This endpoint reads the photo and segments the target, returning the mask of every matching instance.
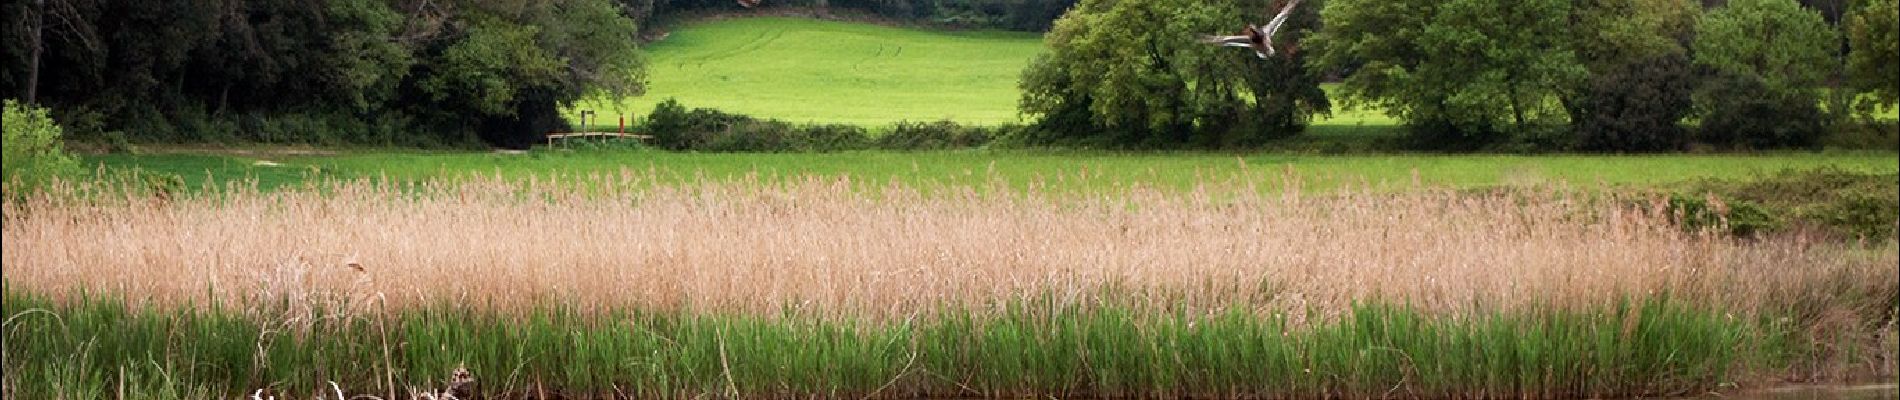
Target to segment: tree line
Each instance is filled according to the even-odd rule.
[[[144,140],[375,143],[413,145],[483,141],[518,146],[524,139],[520,134],[560,124],[559,106],[592,92],[640,93],[642,69],[634,40],[635,26],[610,0],[501,1],[489,0],[15,0],[0,8],[8,32],[0,78],[0,89],[51,108],[74,135],[132,136]]]
[[[1266,22],[1274,0],[767,0],[761,7],[791,7],[957,26],[1045,31],[1049,50],[1023,72],[1021,110],[1035,122],[1019,132],[1023,142],[1111,147],[1246,147],[1297,134],[1314,118],[1341,106],[1383,108],[1406,125],[1410,147],[1459,150],[1528,147],[1569,150],[1666,151],[1700,143],[1743,148],[1814,147],[1823,135],[1866,126],[1853,116],[1896,103],[1896,5],[1888,0],[1304,0],[1277,40],[1288,45],[1281,55],[1261,61],[1249,51],[1198,44],[1196,37]],[[559,110],[583,97],[639,95],[645,81],[638,40],[640,29],[677,16],[738,10],[731,0],[9,0],[0,5],[0,92],[49,108],[71,136],[106,141],[230,141],[426,145],[487,143],[520,148],[547,131],[567,128]],[[1319,83],[1340,80],[1331,97]]]
[[[528,145],[540,133],[565,128],[559,109],[589,95],[636,95],[642,92],[643,70],[637,49],[640,25],[678,15],[739,9],[738,3],[728,0],[9,0],[0,5],[0,26],[7,39],[0,46],[0,92],[50,109],[70,134],[87,139],[160,141],[234,141],[449,145],[481,142],[516,147]],[[958,26],[1042,30],[1075,0],[785,0],[764,2],[764,7],[807,7]]]
[[[1312,117],[1332,112],[1317,76],[1343,76],[1332,102],[1384,110],[1407,127],[1405,149],[1490,150],[1674,151],[1697,145],[1748,149],[1817,147],[1825,134],[1876,136],[1884,148],[1896,143],[1892,124],[1870,124],[1873,108],[1894,106],[1900,88],[1894,0],[1727,0],[1306,0],[1275,41],[1297,43],[1282,55],[1260,61],[1251,53],[1186,41],[1211,26],[1236,27],[1266,21],[1269,0],[1085,0],[1057,23],[1046,39],[1051,50],[1023,73],[1023,111],[1038,118],[1033,132],[1048,143],[1088,143],[1120,147],[1225,146],[1297,134]]]

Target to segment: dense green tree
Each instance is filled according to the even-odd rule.
[[[1576,144],[1583,150],[1624,152],[1640,152],[1680,150],[1688,144],[1688,134],[1680,123],[1691,111],[1694,75],[1688,57],[1680,51],[1656,54],[1648,58],[1627,60],[1602,70],[1594,71],[1571,103],[1573,128],[1577,134]]]
[[[1407,124],[1419,145],[1443,148],[1469,148],[1502,139],[1506,131],[1523,132],[1562,117],[1554,99],[1563,90],[1573,86],[1585,75],[1569,45],[1571,0],[1333,0],[1322,11],[1327,25],[1312,39],[1317,65],[1327,69],[1353,68],[1345,79],[1342,92],[1350,104],[1381,107]]]
[[[319,78],[330,90],[336,101],[352,106],[357,111],[371,111],[379,108],[394,97],[416,58],[403,43],[392,39],[398,36],[405,22],[404,16],[381,0],[331,0],[326,4],[327,34],[323,41],[322,71],[328,72]]]
[[[1760,79],[1769,87],[1779,90],[1815,90],[1822,86],[1834,62],[1831,55],[1838,36],[1815,11],[1803,8],[1791,0],[1730,0],[1726,6],[1709,11],[1698,24],[1694,46],[1696,64],[1712,68],[1716,72]]]
[[[1618,68],[1625,64],[1674,53],[1685,53],[1693,33],[1696,18],[1700,15],[1701,7],[1692,0],[1572,0],[1573,8],[1570,18],[1573,33],[1570,37],[1577,60],[1593,73]]]
[[[1900,22],[1900,3],[1893,0],[1861,0],[1854,9],[1846,24],[1848,41],[1852,50],[1848,57],[1848,78],[1858,89],[1872,94],[1877,103],[1890,108],[1900,102],[1900,60]]]
[[[561,124],[558,108],[593,92],[639,93],[643,79],[634,23],[610,0],[334,0],[315,2],[300,0],[46,0],[44,11],[11,3],[0,6],[0,22],[10,35],[30,28],[28,14],[45,14],[43,53],[36,64],[31,41],[8,41],[0,46],[0,90],[24,94],[30,86],[76,134],[91,134],[115,129],[130,137],[149,140],[376,141],[395,143],[462,142],[478,137],[495,144],[518,146]]]
[[[1716,143],[1755,148],[1791,146],[1802,147],[1816,145],[1826,126],[1819,107],[1821,87],[1838,62],[1833,55],[1840,37],[1817,12],[1803,8],[1791,0],[1732,0],[1725,6],[1711,11],[1701,18],[1693,46],[1695,64],[1708,68],[1715,77],[1696,92],[1696,104],[1702,115],[1702,139]]]
[[[1022,111],[1040,119],[1035,130],[1047,140],[1069,140],[1128,147],[1210,147],[1243,146],[1298,132],[1313,113],[1326,113],[1330,108],[1314,74],[1305,71],[1300,53],[1290,46],[1282,55],[1263,60],[1246,50],[1213,46],[1198,42],[1203,35],[1231,33],[1247,23],[1263,24],[1272,14],[1266,1],[1120,0],[1087,0],[1079,4],[1055,24],[1045,40],[1051,50],[1024,71]],[[1310,0],[1300,6],[1276,39],[1276,43],[1295,43],[1317,24],[1315,9],[1324,3]]]
[[[1689,0],[1576,0],[1571,22],[1577,32],[1592,32],[1572,36],[1572,47],[1587,74],[1586,81],[1563,97],[1580,149],[1596,151],[1662,151],[1679,149],[1687,144],[1687,132],[1679,123],[1692,109],[1693,78],[1686,47],[1701,6]]]

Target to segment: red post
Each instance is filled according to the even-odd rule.
[[[619,133],[624,135],[625,131],[625,116],[621,115],[619,118]]]

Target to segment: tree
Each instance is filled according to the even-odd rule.
[[[1833,62],[1831,54],[1838,37],[1816,11],[1804,9],[1790,0],[1732,0],[1724,7],[1713,10],[1703,17],[1698,25],[1694,47],[1696,64],[1712,68],[1716,72],[1760,79],[1771,88],[1779,90],[1815,90],[1823,84]]]
[[[1694,29],[1696,17],[1700,14],[1701,7],[1692,0],[1573,0],[1574,7],[1570,22],[1576,34],[1569,36],[1577,58],[1592,74],[1617,68],[1625,64],[1673,53],[1685,53]]]
[[[1694,44],[1695,64],[1708,68],[1714,79],[1697,91],[1696,104],[1703,117],[1702,136],[1712,142],[1752,148],[1793,146],[1797,147],[1814,146],[1827,127],[1818,106],[1820,99],[1819,91],[1836,62],[1832,55],[1839,37],[1816,11],[1804,9],[1792,0],[1732,0],[1726,6],[1709,12],[1698,22]]]
[[[1679,51],[1659,54],[1648,58],[1625,61],[1602,71],[1594,71],[1576,99],[1572,100],[1572,121],[1577,137],[1577,145],[1585,150],[1628,152],[1667,151],[1679,150],[1687,145],[1688,135],[1680,123],[1692,110],[1693,75],[1688,57]]]
[[[1862,0],[1849,17],[1847,23],[1847,36],[1851,50],[1848,56],[1848,80],[1856,87],[1873,95],[1874,103],[1888,108],[1900,103],[1900,62],[1900,31],[1900,5],[1894,0]]]
[[[4,165],[0,170],[0,186],[9,189],[30,189],[43,183],[55,176],[72,172],[77,168],[76,162],[63,151],[61,140],[62,130],[48,115],[44,108],[18,103],[10,98],[1,103],[0,124],[4,125],[0,139],[0,147],[4,153],[0,158]]]
[[[468,143],[474,138],[516,147],[562,124],[559,108],[592,93],[639,94],[644,79],[633,24],[611,0],[333,0],[316,2],[301,0],[45,0],[42,68],[32,68],[34,47],[28,40],[0,42],[0,92],[25,93],[37,86],[37,98],[65,122],[69,134],[84,135],[119,129],[132,138],[150,140],[233,140],[330,142],[346,140],[415,144]],[[0,5],[5,32],[30,38],[32,7],[11,3]]]
[[[1040,118],[1035,130],[1046,136],[1041,139],[1079,141],[1122,147],[1212,147],[1243,146],[1297,133],[1312,114],[1328,112],[1329,106],[1315,76],[1306,71],[1297,50],[1261,61],[1251,51],[1200,44],[1202,35],[1231,32],[1249,22],[1259,24],[1270,18],[1267,1],[1121,0],[1083,1],[1057,22],[1045,39],[1050,50],[1024,71],[1022,110]],[[1294,43],[1317,23],[1313,10],[1324,3],[1310,0],[1303,2],[1276,39],[1277,43]]]
[[[1327,27],[1316,34],[1311,43],[1317,50],[1316,64],[1327,70],[1358,66],[1345,79],[1342,92],[1350,104],[1377,106],[1405,122],[1420,145],[1441,148],[1472,148],[1502,139],[1506,130],[1521,132],[1561,116],[1552,101],[1562,89],[1572,87],[1585,75],[1568,43],[1570,0],[1333,0],[1322,11]]]
[[[1578,146],[1585,150],[1604,151],[1675,151],[1686,145],[1687,133],[1678,123],[1691,111],[1692,75],[1686,49],[1700,6],[1689,0],[1576,0],[1571,21],[1577,32],[1593,32],[1572,36],[1572,46],[1588,77],[1581,86],[1566,94],[1563,100],[1570,117]]]
[[[615,95],[638,94],[643,88],[643,66],[637,56],[635,26],[609,0],[573,0],[538,2],[504,2],[465,0],[456,4],[455,24],[438,38],[440,52],[427,55],[428,61],[421,64],[415,86],[428,97],[414,110],[445,130],[473,128],[484,141],[508,147],[524,147],[538,140],[540,135],[566,126],[558,110],[592,93],[605,92]]]

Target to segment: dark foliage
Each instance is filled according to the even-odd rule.
[[[54,109],[56,119],[70,122],[72,137],[102,141],[113,136],[138,141],[225,141],[426,145],[486,143],[521,148],[547,132],[566,128],[557,110],[590,92],[639,93],[642,73],[635,54],[634,25],[607,0],[515,2],[484,0],[334,0],[318,2],[277,0],[194,1],[190,0],[46,0],[44,11],[14,2],[0,6],[0,22],[10,39],[0,45],[0,89],[10,97],[36,86],[36,102]],[[38,27],[44,31],[38,63],[33,62],[36,43],[25,34]]]
[[[776,120],[766,120],[704,108],[689,109],[670,99],[657,105],[646,121],[646,130],[654,136],[654,145],[667,150],[685,151],[732,152],[830,152],[871,148],[872,143],[863,127],[837,124],[798,125]]]
[[[1698,135],[1699,140],[1710,144],[1745,149],[1798,148],[1815,148],[1828,130],[1825,117],[1819,108],[1819,97],[1807,90],[1772,90],[1759,79],[1733,74],[1716,74],[1703,84],[1701,125]]]
[[[1680,123],[1692,109],[1693,76],[1688,58],[1679,52],[1619,65],[1602,74],[1592,76],[1579,97],[1572,116],[1578,144],[1583,150],[1615,152],[1648,152],[1681,150],[1687,145],[1687,133]]]
[[[1705,181],[1694,184],[1684,194],[1673,197],[1670,206],[1680,213],[1686,226],[1701,227],[1725,223],[1731,233],[1744,236],[1799,230],[1849,240],[1882,240],[1893,237],[1900,226],[1900,174],[1869,174],[1829,168],[1810,171],[1785,171],[1748,180],[1732,181]]]
[[[857,126],[837,124],[794,124],[778,120],[762,119],[705,108],[689,109],[671,98],[657,105],[645,123],[645,130],[653,136],[653,145],[666,150],[720,152],[826,152],[873,149],[900,150],[931,150],[973,148],[985,146],[1005,136],[1015,137],[1021,129],[1014,126],[993,128],[962,125],[947,121],[922,123],[900,122],[891,126],[886,134],[873,140],[865,129]]]
[[[1409,149],[1427,151],[1469,152],[1497,146],[1506,142],[1509,137],[1494,126],[1484,125],[1466,126],[1443,119],[1420,119],[1407,122],[1404,127],[1406,132],[1405,147]]]
[[[975,127],[966,127],[951,121],[938,121],[936,122],[899,122],[893,125],[889,131],[877,139],[876,146],[881,149],[902,150],[924,150],[978,147],[992,141],[992,131]]]

